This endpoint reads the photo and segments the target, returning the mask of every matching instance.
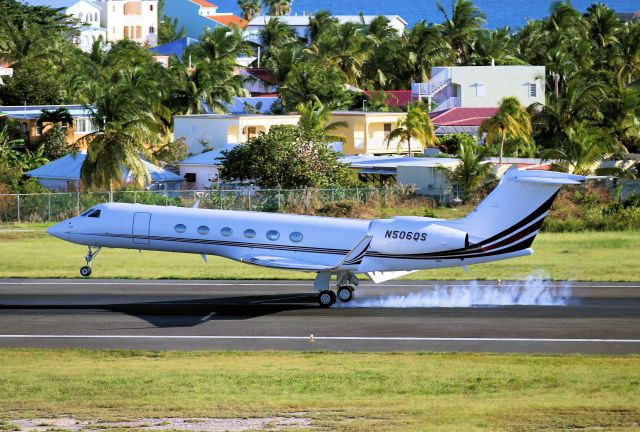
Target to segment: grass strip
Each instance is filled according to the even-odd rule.
[[[503,430],[554,430],[562,428],[633,430],[640,420],[640,356],[581,356],[470,354],[457,353],[179,352],[0,349],[0,417],[7,423],[12,419],[67,415],[88,419],[114,420],[147,417],[226,417],[296,415],[313,418],[315,428],[352,431],[365,430],[392,431],[403,430],[464,431]]]

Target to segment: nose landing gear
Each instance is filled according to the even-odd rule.
[[[85,277],[89,277],[92,272],[92,261],[98,254],[103,247],[96,247],[94,251],[93,246],[88,246],[88,252],[85,258],[86,264],[85,266],[81,267],[80,272],[81,276]]]

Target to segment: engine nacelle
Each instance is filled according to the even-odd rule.
[[[469,247],[469,237],[468,233],[425,220],[395,219],[373,221],[370,226],[370,233],[373,237],[371,244],[371,249],[378,252],[393,254],[430,253]]]

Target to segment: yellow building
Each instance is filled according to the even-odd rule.
[[[262,132],[266,134],[273,125],[298,125],[300,115],[228,114],[213,114],[211,115],[174,115],[174,135],[176,139],[183,138],[189,148],[189,153],[197,154],[203,151],[203,145],[217,147],[228,144],[244,143]]]
[[[343,122],[347,124],[346,127],[339,127],[331,132],[333,135],[345,137],[345,141],[342,152],[346,155],[369,154],[388,154],[399,153],[397,140],[388,144],[387,139],[390,132],[396,128],[399,120],[406,118],[406,113],[400,112],[370,112],[348,111],[336,111],[332,113],[331,122]],[[417,141],[412,141],[412,151],[421,151],[422,149]],[[405,142],[400,149],[401,152],[408,152],[408,147]]]

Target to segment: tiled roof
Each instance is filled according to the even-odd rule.
[[[231,14],[217,14],[215,15],[207,15],[206,17],[218,23],[227,27],[230,27],[231,25],[235,25],[241,28],[245,28],[249,22],[235,15]]]
[[[25,3],[31,6],[44,6],[49,7],[54,9],[63,8],[68,8],[83,0],[21,0]],[[92,0],[84,0],[87,2],[100,9],[100,6],[96,4],[96,2]]]
[[[434,125],[441,126],[478,126],[486,119],[492,116],[499,109],[495,107],[479,108],[471,108],[457,107],[441,111],[430,113],[431,120]]]
[[[276,84],[276,79],[271,70],[266,68],[247,68],[243,70],[248,74],[257,79],[269,84]]]
[[[196,4],[202,7],[207,8],[217,8],[218,6],[211,3],[205,0],[190,0],[191,2]]]

